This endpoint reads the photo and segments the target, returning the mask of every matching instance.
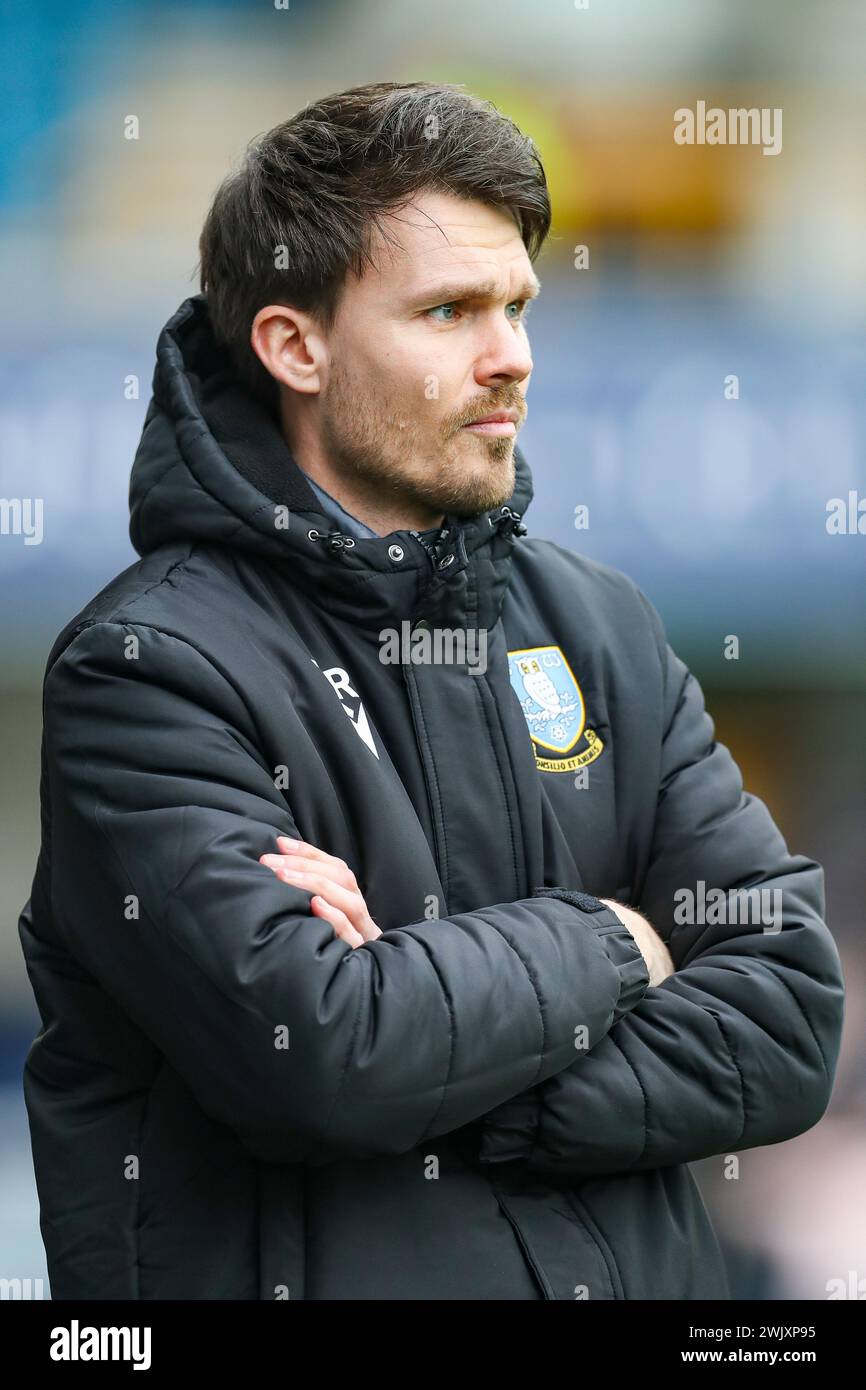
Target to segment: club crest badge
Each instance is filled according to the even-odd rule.
[[[508,652],[510,682],[520,702],[534,747],[537,766],[541,771],[572,772],[593,761],[602,752],[604,745],[594,730],[586,726],[586,710],[581,689],[560,647],[551,645]],[[544,752],[560,755],[555,757],[543,756]]]

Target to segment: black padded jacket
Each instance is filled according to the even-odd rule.
[[[267,411],[241,388],[211,332],[204,298],[185,300],[159,337],[153,391],[130,481],[131,537],[140,557],[75,616],[52,647],[44,684],[41,854],[18,928],[43,1025],[26,1058],[24,1081],[52,1297],[141,1299],[698,1299],[730,1296],[722,1255],[688,1162],[789,1139],[817,1123],[830,1098],[844,1012],[840,961],[824,916],[822,867],[788,850],[764,803],[744,792],[738,767],[715,737],[698,682],[669,646],[656,610],[626,575],[525,533],[532,478],[522,452],[508,505],[428,532],[353,540],[331,526]],[[258,862],[280,833],[307,839],[350,864],[383,936],[352,951],[310,908],[310,893],[288,886]],[[677,971],[654,988],[634,940],[601,896],[638,906],[667,942]],[[405,641],[399,661],[383,659],[394,634]]]

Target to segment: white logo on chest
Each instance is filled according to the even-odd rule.
[[[378,755],[364,707],[358,694],[351,685],[348,673],[343,668],[333,667],[321,672],[330,682],[340,701],[342,708],[351,721],[357,734],[378,759]],[[318,665],[314,659],[313,664]]]

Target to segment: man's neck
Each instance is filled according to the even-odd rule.
[[[399,530],[425,530],[441,527],[445,515],[405,503],[396,497],[392,498],[382,492],[381,485],[373,498],[361,488],[349,486],[331,470],[315,469],[297,455],[293,455],[299,467],[349,514],[381,538]]]
[[[297,465],[350,515],[371,529],[378,537],[386,536],[397,530],[426,530],[440,527],[444,521],[444,515],[399,494],[389,494],[382,485],[358,477],[346,478],[336,470],[324,451],[318,438],[309,437],[303,429],[290,433],[284,416],[281,430]]]

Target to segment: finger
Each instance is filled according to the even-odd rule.
[[[322,895],[330,905],[335,906],[342,910],[358,930],[360,926],[359,916],[367,914],[362,896],[357,892],[353,892],[336,883],[324,873],[296,870],[291,867],[279,866],[274,869],[277,877],[289,884],[300,887],[306,891]]]
[[[353,872],[346,862],[336,856],[328,854],[316,846],[300,840],[293,840],[285,836],[277,836],[277,844],[283,854],[296,858],[313,859],[322,872],[327,872],[348,888],[357,888],[357,881]]]
[[[354,948],[364,944],[364,938],[355,928],[343,912],[334,907],[321,897],[313,896],[311,903],[311,909],[315,915],[322,918],[331,924],[336,934]]]
[[[316,873],[325,876],[331,881],[351,892],[359,892],[358,886],[354,876],[342,860],[333,861],[335,867],[309,856],[297,854],[265,854],[259,857],[259,861],[273,870],[284,868],[295,871]]]
[[[283,853],[315,859],[324,868],[327,864],[332,870],[348,874],[354,882],[354,874],[345,861],[335,856],[328,854],[316,846],[301,840],[295,840],[286,836],[281,835],[276,837],[277,845]]]
[[[363,898],[359,892],[351,892],[318,873],[301,872],[280,868],[274,872],[286,883],[323,896],[329,905],[339,908],[347,917],[356,931],[360,933],[364,939],[374,939],[381,934],[369,915]]]
[[[279,878],[290,886],[295,886],[311,893],[320,892],[331,905],[339,907],[352,923],[354,929],[360,933],[365,940],[373,940],[382,934],[369,915],[363,897],[357,887],[349,888],[329,877],[322,870],[327,869],[328,865],[318,866],[315,871],[296,868],[293,856],[262,855],[259,860]]]
[[[318,904],[318,915],[324,915],[323,908],[329,913],[328,919],[338,932],[354,946],[377,939],[383,933],[365,913],[365,919],[361,924],[360,928],[351,921],[345,913],[321,896],[314,895],[311,899],[311,909],[316,912]]]

